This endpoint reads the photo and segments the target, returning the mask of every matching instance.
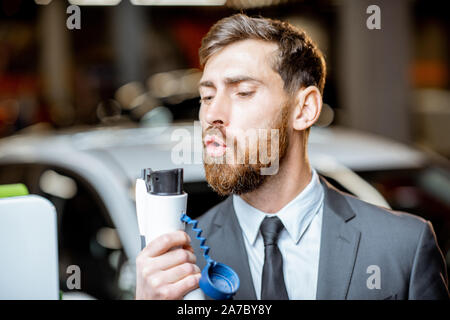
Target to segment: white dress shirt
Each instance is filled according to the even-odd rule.
[[[281,232],[277,243],[283,258],[283,274],[288,295],[290,300],[316,300],[320,246],[324,191],[316,171],[312,168],[312,179],[306,188],[276,214],[282,222],[285,228]],[[264,260],[264,245],[262,236],[259,230],[261,223],[265,217],[275,215],[265,213],[251,206],[237,195],[233,195],[233,205],[242,231],[257,299],[261,297],[261,285]]]

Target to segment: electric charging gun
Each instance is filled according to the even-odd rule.
[[[209,247],[205,245],[206,238],[201,237],[202,230],[197,227],[197,221],[191,219],[186,215],[187,193],[183,192],[183,170],[181,168],[170,170],[153,171],[149,168],[142,170],[142,176],[136,182],[136,205],[139,229],[141,237],[141,244],[142,248],[154,239],[163,234],[179,230],[184,230],[185,226],[184,222],[193,226],[193,231],[197,233],[197,238],[200,242],[200,248],[204,250],[204,254],[207,264],[203,270],[199,284],[200,288],[192,291],[183,298],[186,300],[205,300],[205,294],[214,299],[219,300],[230,299],[237,291],[239,287],[239,277],[230,267],[212,260],[208,255]]]

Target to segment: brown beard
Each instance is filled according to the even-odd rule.
[[[246,142],[245,160],[244,164],[239,164],[231,165],[224,162],[220,163],[213,163],[204,161],[206,179],[211,188],[217,193],[222,196],[226,196],[232,194],[238,195],[250,192],[261,186],[268,177],[261,174],[261,169],[270,167],[273,163],[261,163],[259,156],[256,164],[250,164],[248,160],[249,158],[249,146]],[[278,117],[269,129],[277,129],[279,130],[279,162],[280,164],[285,155],[289,143],[287,131],[287,126],[290,108],[288,104],[281,109]],[[269,135],[267,141],[267,155],[271,149],[271,138],[269,130]],[[211,127],[204,131],[204,136],[209,131],[220,130],[215,127]],[[258,156],[259,154],[259,145],[258,147]]]

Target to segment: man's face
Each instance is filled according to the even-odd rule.
[[[287,136],[289,111],[288,96],[283,88],[283,81],[280,76],[272,67],[272,62],[277,48],[277,44],[256,40],[244,40],[227,46],[216,53],[207,61],[200,84],[201,107],[199,115],[203,131],[205,170],[207,181],[219,194],[226,195],[232,193],[239,194],[252,191],[261,185],[266,177],[261,174],[261,169],[272,165],[272,160],[277,156],[277,161],[282,159],[288,144]],[[271,129],[275,129],[278,134],[274,135]]]

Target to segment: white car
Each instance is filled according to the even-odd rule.
[[[221,200],[206,184],[201,159],[201,146],[198,142],[198,128],[191,124],[181,123],[163,127],[141,128],[110,127],[79,131],[20,134],[0,140],[0,184],[24,183],[31,193],[44,196],[55,205],[58,215],[60,286],[62,291],[69,293],[65,281],[67,276],[63,271],[71,264],[79,265],[82,272],[81,292],[87,297],[106,299],[123,299],[134,298],[134,260],[140,249],[140,243],[134,199],[134,186],[142,168],[165,169],[184,167],[184,189],[189,194],[188,213],[191,217],[197,217]],[[433,222],[440,244],[449,265],[450,231],[450,171],[447,163],[433,161],[424,153],[402,144],[369,134],[337,127],[321,128],[314,127],[310,133],[309,152],[312,165],[334,185],[363,199],[374,204],[419,214]],[[175,151],[183,147],[191,163],[174,163]],[[193,138],[180,140],[180,132]]]

